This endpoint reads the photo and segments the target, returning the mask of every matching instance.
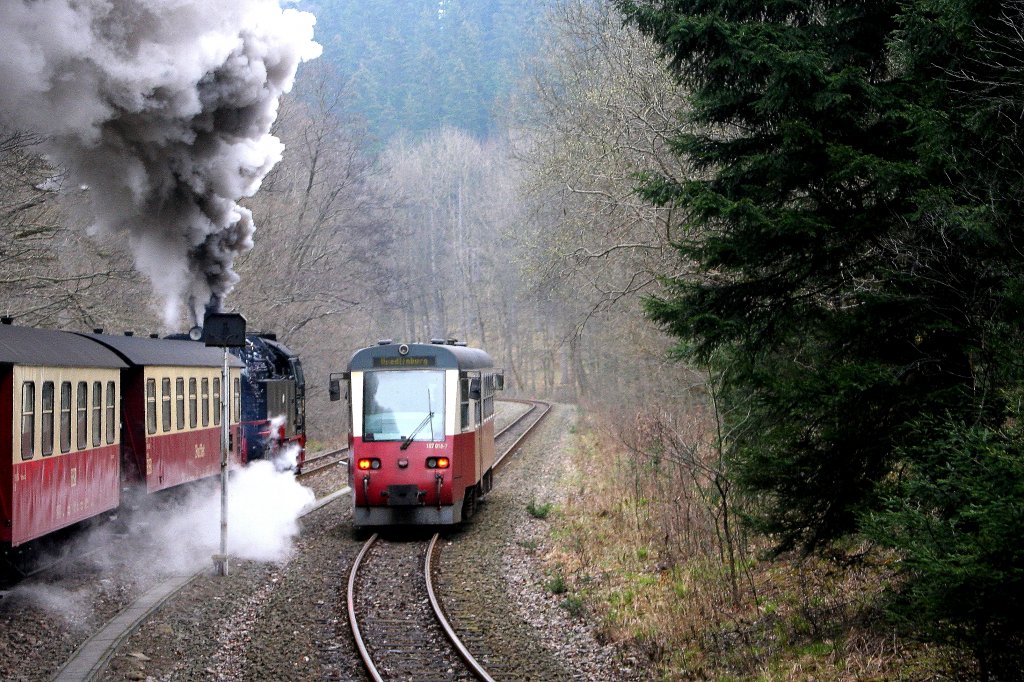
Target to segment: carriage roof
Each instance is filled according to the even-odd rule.
[[[127,365],[120,357],[109,349],[77,334],[56,330],[26,327],[4,324],[0,326],[0,363],[17,365],[57,367],[123,368]]]
[[[203,367],[222,367],[224,362],[223,350],[216,347],[208,347],[199,342],[188,340],[166,339],[135,336],[120,336],[90,333],[78,335],[84,338],[90,339],[108,348],[124,359],[131,366],[180,366]],[[230,367],[244,367],[243,363],[234,355],[228,354],[228,363]]]

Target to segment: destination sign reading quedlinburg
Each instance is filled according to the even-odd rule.
[[[430,367],[435,365],[435,357],[408,356],[385,358],[377,357],[373,358],[373,367],[390,368],[425,367]]]

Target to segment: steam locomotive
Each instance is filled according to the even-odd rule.
[[[295,470],[300,470],[304,459],[306,438],[305,425],[305,381],[301,361],[297,354],[278,341],[275,333],[246,333],[244,346],[229,348],[229,352],[244,363],[241,385],[241,430],[244,456],[247,461],[271,457],[285,447],[296,448]],[[174,339],[191,339],[187,334],[178,334],[167,337]]]

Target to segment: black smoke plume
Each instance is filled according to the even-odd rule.
[[[264,176],[280,160],[284,145],[269,133],[282,94],[290,90],[299,62],[317,57],[321,48],[313,41],[313,15],[281,7],[276,0],[0,0],[0,125],[45,136],[43,152],[67,170],[74,184],[87,186],[96,217],[94,229],[127,235],[138,269],[149,277],[163,302],[165,325],[174,328],[180,321],[182,304],[188,304],[190,317],[200,317],[207,306],[217,309],[239,279],[232,267],[235,258],[252,247],[253,216],[236,201],[256,192]]]

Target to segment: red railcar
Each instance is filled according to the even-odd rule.
[[[490,356],[482,350],[444,342],[425,344],[397,344],[387,341],[354,353],[346,372],[351,423],[350,478],[354,504],[353,527],[401,525],[455,525],[473,514],[477,500],[492,487],[494,458],[494,393],[504,385],[501,372],[494,369]],[[332,384],[332,399],[340,396],[340,388],[336,383]]]
[[[119,507],[125,485],[142,484],[149,493],[220,473],[220,398],[223,367],[222,352],[190,342],[136,337],[81,334],[13,326],[0,323],[0,543],[13,547]],[[240,464],[238,437],[240,361],[229,355],[229,375],[231,460]]]

